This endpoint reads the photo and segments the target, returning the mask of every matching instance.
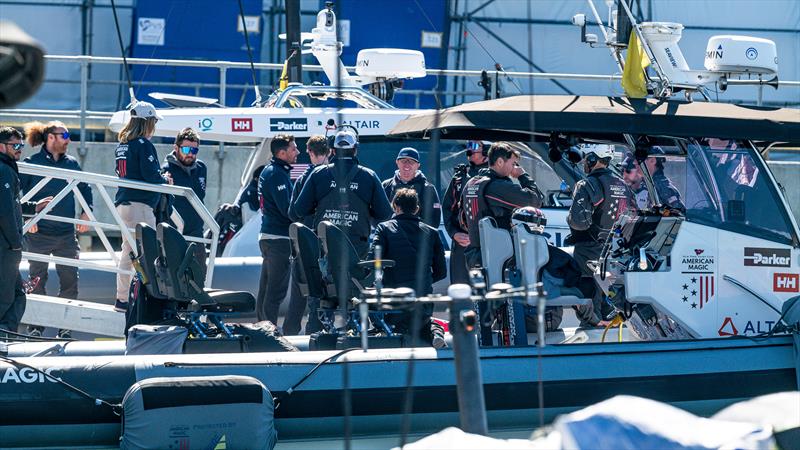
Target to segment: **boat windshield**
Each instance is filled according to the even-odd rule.
[[[745,141],[703,138],[688,140],[675,140],[675,146],[659,146],[644,162],[653,178],[653,183],[661,203],[681,209],[689,221],[790,245],[797,242],[792,222],[762,159],[758,157],[753,147]],[[633,189],[640,209],[648,208],[650,201],[638,164],[631,164],[629,160],[627,165],[623,162],[623,178]],[[681,148],[686,148],[686,156],[680,155]]]
[[[268,106],[298,108],[305,107],[383,109],[392,108],[392,106],[367,92],[362,89],[350,87],[337,89],[326,86],[291,86],[284,91]]]

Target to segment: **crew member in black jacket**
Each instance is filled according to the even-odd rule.
[[[392,199],[392,206],[395,214],[390,220],[380,223],[376,228],[370,251],[370,259],[374,259],[376,246],[380,246],[382,250],[382,258],[394,261],[395,265],[384,270],[384,286],[388,288],[404,287],[413,288],[418,296],[424,296],[431,293],[433,283],[445,278],[447,271],[443,245],[437,230],[421,221],[419,215],[419,202],[417,192],[410,188],[400,188]],[[419,313],[418,331],[414,331],[413,312],[410,311],[386,315],[386,322],[394,327],[396,332],[419,337],[430,345],[436,335],[440,337],[433,342],[438,347],[442,347],[444,343],[438,326],[431,327],[433,304],[426,304]]]
[[[155,131],[156,122],[161,119],[151,103],[140,101],[131,106],[129,123],[118,133],[119,144],[115,153],[115,171],[120,179],[156,184],[173,183],[169,174],[161,174],[159,160],[155,147],[150,141]],[[116,210],[127,227],[134,228],[139,222],[144,222],[153,227],[156,226],[155,210],[161,199],[161,193],[125,187],[120,187],[117,191],[115,199]],[[118,274],[115,310],[122,312],[126,311],[131,275]],[[123,237],[120,257],[119,270],[132,270],[132,261],[130,256],[132,252],[132,243]]]
[[[461,195],[464,187],[469,179],[477,175],[480,170],[488,167],[488,159],[487,155],[488,147],[485,149],[482,141],[467,141],[465,150],[468,160],[468,164],[461,164],[455,167],[454,175],[449,184],[443,198],[442,208],[445,228],[453,241],[450,253],[450,284],[470,282],[464,253],[466,248],[470,243],[468,231],[463,227],[460,218],[462,210]]]
[[[290,203],[294,204],[310,174],[319,166],[327,164],[330,153],[327,140],[324,135],[314,135],[307,140],[306,147],[311,163],[304,173],[295,180]],[[302,317],[305,312],[307,299],[301,295],[292,296],[284,323],[283,330],[287,335],[291,332],[299,333],[301,326]],[[305,334],[309,335],[320,330],[322,326],[317,313],[319,305],[319,299],[311,299],[308,305],[309,315],[305,330]],[[296,222],[300,221],[306,226],[313,229],[313,216],[299,217],[293,215],[294,210],[290,207],[290,219]],[[295,284],[302,281],[303,274],[298,263],[294,268],[292,275],[292,283]],[[293,288],[299,290],[299,286]]]
[[[199,137],[196,131],[191,128],[184,128],[176,137],[172,152],[166,155],[165,160],[161,168],[162,172],[169,175],[172,179],[174,185],[191,188],[202,203],[206,195],[207,179],[207,169],[205,163],[197,157],[199,150]],[[186,236],[202,238],[204,224],[202,219],[186,197],[176,196],[173,202],[173,206],[180,216],[183,222],[182,234]],[[205,245],[197,246],[197,256],[205,269],[206,258]]]
[[[335,156],[332,163],[313,171],[309,177],[292,208],[294,217],[313,215],[314,230],[321,221],[329,221],[342,228],[361,258],[368,253],[371,224],[389,219],[393,213],[380,181],[374,171],[358,164],[356,157],[358,142],[355,132],[348,130],[341,130],[334,137],[334,148]]]
[[[383,181],[382,184],[388,199],[393,199],[396,192],[402,188],[412,188],[417,192],[421,208],[418,214],[423,221],[434,228],[438,228],[441,222],[441,206],[437,190],[427,179],[420,169],[420,158],[417,150],[410,147],[404,147],[398,154],[396,161],[398,169],[393,177]]]
[[[276,325],[280,305],[286,295],[291,271],[291,245],[288,232],[291,222],[288,212],[293,189],[290,177],[291,164],[295,164],[299,151],[292,135],[276,135],[271,142],[272,159],[261,173],[258,188],[262,218],[261,231],[259,237],[259,246],[263,257],[256,310],[259,321],[268,320]],[[300,295],[297,285],[293,282],[291,291],[290,304],[293,297]],[[297,330],[291,329],[285,334],[298,334],[299,325]]]
[[[494,142],[488,151],[489,166],[467,182],[462,194],[462,207],[464,211],[465,224],[469,234],[469,244],[465,252],[468,267],[481,266],[481,245],[478,226],[479,221],[485,217],[493,217],[500,228],[511,229],[511,217],[514,209],[527,206],[541,207],[544,197],[532,177],[525,172],[518,164],[520,152],[507,142]],[[520,184],[513,183],[512,178],[516,178]]]
[[[22,241],[23,213],[30,214],[41,211],[53,198],[48,197],[35,202],[20,202],[20,192],[19,171],[17,165],[24,145],[22,133],[11,127],[1,127],[0,132],[0,339],[8,337],[7,331],[16,333],[25,310],[26,297],[19,271],[22,249]]]
[[[25,130],[28,144],[33,148],[41,146],[39,151],[23,160],[26,163],[66,170],[82,171],[76,158],[66,154],[70,140],[69,131],[62,122],[54,121],[46,124],[39,122],[26,123]],[[47,220],[41,220],[31,227],[25,237],[26,250],[33,253],[73,259],[79,259],[79,248],[76,232],[76,226],[69,223]],[[78,267],[58,264],[55,268],[59,278],[59,297],[73,299],[78,299]],[[32,290],[33,294],[46,295],[46,284],[48,280],[48,263],[30,260],[29,265],[29,274],[32,280],[38,277],[39,281]],[[50,210],[49,215],[71,218],[75,218],[75,194],[70,191]],[[33,201],[57,195],[68,185],[66,180],[52,179],[31,197]],[[43,179],[39,176],[20,174],[21,192],[26,193],[32,189]],[[93,207],[92,189],[85,183],[79,183],[78,188],[89,209]],[[28,330],[29,335],[41,336],[44,328],[31,326]],[[58,332],[58,337],[71,338],[69,330],[63,329]],[[81,224],[77,226],[77,232],[82,233],[88,231],[89,226]],[[80,216],[80,220],[89,220],[88,214],[84,210]]]

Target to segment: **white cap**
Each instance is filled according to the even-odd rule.
[[[336,149],[351,149],[356,147],[358,143],[358,140],[354,132],[348,129],[346,129],[341,131],[337,132],[334,138],[333,147]]]
[[[614,154],[614,146],[607,144],[582,144],[579,149],[584,157],[585,157],[592,153],[596,155],[600,159],[609,158],[613,158]]]
[[[145,118],[145,119],[153,117],[159,120],[164,118],[158,114],[155,108],[151,103],[143,101],[137,101],[130,109],[131,117]]]

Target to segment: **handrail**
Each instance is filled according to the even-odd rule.
[[[50,181],[54,179],[64,180],[68,184],[55,195],[52,201],[23,225],[23,233],[27,233],[34,224],[43,219],[66,223],[88,225],[93,227],[109,256],[115,262],[114,267],[84,260],[54,257],[25,251],[22,256],[32,261],[50,262],[77,267],[82,267],[117,273],[133,274],[133,271],[122,271],[117,268],[119,260],[106,235],[105,230],[118,230],[122,238],[127,241],[135,253],[137,248],[133,234],[135,230],[127,227],[122,220],[107,189],[123,187],[178,196],[186,198],[211,232],[211,238],[186,237],[187,241],[210,244],[210,252],[208,260],[205,287],[211,287],[219,233],[219,227],[212,215],[191,188],[164,184],[154,184],[122,179],[112,176],[94,173],[56,168],[20,162],[18,165],[20,173],[42,177],[38,183],[23,195],[21,201],[28,201]],[[84,182],[92,187],[94,193],[98,193],[102,202],[95,202],[94,208],[101,204],[108,208],[115,223],[99,222],[77,186]],[[73,193],[76,200],[90,219],[86,220],[50,215],[51,210],[70,193]]]

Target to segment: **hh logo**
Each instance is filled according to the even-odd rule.
[[[231,118],[231,130],[234,132],[253,132],[253,123],[252,118]]]
[[[773,277],[773,292],[783,292],[796,293],[800,292],[800,274],[780,273],[775,273]]]

